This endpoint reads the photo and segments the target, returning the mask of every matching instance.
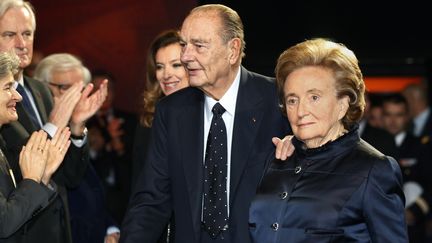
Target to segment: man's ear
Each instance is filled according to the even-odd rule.
[[[241,40],[238,38],[233,38],[233,39],[229,41],[229,50],[230,48],[229,60],[230,64],[234,64],[237,63],[240,57],[241,47]]]

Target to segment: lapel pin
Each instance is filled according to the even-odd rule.
[[[252,120],[255,124],[256,121],[256,118],[254,117],[253,116]]]

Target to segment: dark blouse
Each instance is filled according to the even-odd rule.
[[[381,242],[404,243],[408,242],[404,215],[404,201],[401,172],[397,163],[393,158],[384,155],[359,138],[357,128],[335,140],[315,149],[306,149],[303,143],[294,138],[293,143],[295,150],[294,154],[285,162],[274,159],[272,155],[255,197],[251,204],[249,218],[250,234],[253,242],[265,243],[280,242],[311,242],[315,243],[324,242]]]

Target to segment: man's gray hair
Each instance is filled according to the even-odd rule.
[[[0,19],[9,9],[14,8],[19,8],[23,7],[28,10],[31,16],[32,20],[33,31],[35,31],[36,27],[36,21],[34,9],[30,2],[26,1],[18,0],[0,0]]]
[[[67,53],[58,53],[56,54],[52,54],[44,58],[40,62],[36,67],[34,74],[34,78],[44,82],[48,83],[52,82],[52,77],[53,71],[67,71],[73,69],[81,69],[83,76],[83,80],[87,85],[91,80],[91,74],[88,68],[85,67],[79,58],[71,54]]]

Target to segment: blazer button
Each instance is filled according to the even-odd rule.
[[[273,223],[271,226],[271,228],[274,230],[272,231],[277,231],[279,227],[279,224],[277,223]]]
[[[296,174],[300,173],[302,169],[301,166],[297,166],[296,168],[295,166],[295,174]]]
[[[279,194],[280,198],[283,200],[287,198],[288,194],[287,192],[283,192]]]

